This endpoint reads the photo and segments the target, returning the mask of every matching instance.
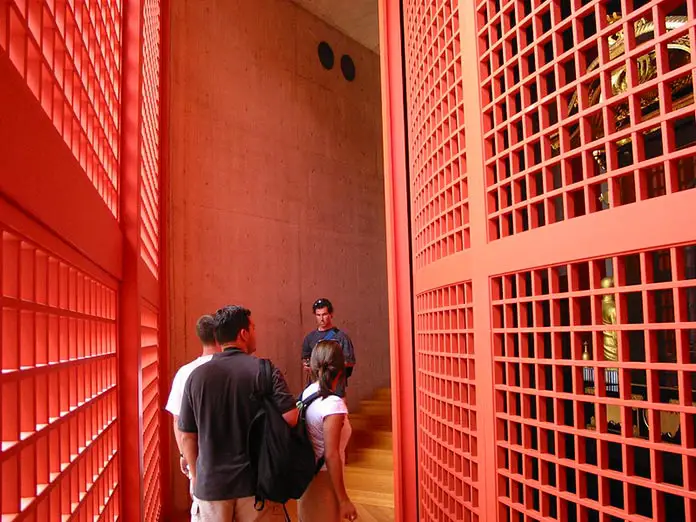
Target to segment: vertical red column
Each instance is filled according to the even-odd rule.
[[[168,323],[169,313],[168,255],[167,232],[168,198],[162,196],[169,184],[168,174],[169,112],[169,91],[170,27],[169,23],[171,6],[169,0],[160,0],[160,48],[159,89],[160,93],[159,118],[160,139],[159,144],[159,233],[161,238],[159,252],[159,314],[158,318],[159,342],[159,374],[165,377],[159,379],[160,412],[164,411],[169,389],[169,348]],[[163,417],[159,427],[160,437],[160,444],[159,448],[161,481],[161,494],[160,499],[162,507],[161,520],[169,520],[172,506],[170,495],[170,446],[171,428],[166,414],[162,413]]]
[[[395,410],[393,415],[395,479],[395,510],[396,520],[417,520],[418,514],[417,499],[417,486],[415,408],[414,400],[415,396],[411,286],[411,267],[409,237],[409,218],[407,184],[406,149],[401,23],[401,13],[398,2],[381,0],[379,4],[381,46],[383,131],[384,143],[385,202],[387,223],[387,250],[390,321],[391,373],[392,393]]]
[[[119,398],[120,422],[121,481],[122,519],[130,521],[141,521],[143,517],[143,462],[140,378],[141,316],[140,287],[140,202],[140,105],[141,37],[142,3],[138,0],[125,0],[124,4],[122,73],[123,77],[122,106],[122,155],[121,166],[120,219],[123,236],[123,266],[120,293],[119,320]]]
[[[478,428],[482,442],[479,447],[481,458],[480,489],[481,487],[481,520],[496,521],[496,510],[490,499],[496,496],[496,477],[493,471],[496,461],[495,446],[490,443],[495,437],[495,430],[492,351],[490,338],[491,318],[489,303],[490,298],[488,268],[486,262],[476,262],[477,258],[473,258],[470,267],[473,295],[474,334],[476,341],[475,359],[477,371],[475,377],[479,418]],[[484,178],[481,174],[483,170],[483,141],[481,131],[480,90],[472,87],[478,84],[478,74],[476,68],[472,65],[468,84],[463,90],[463,108],[469,131],[467,135],[467,164],[471,172],[478,173],[469,177],[470,198],[472,257],[484,250],[487,244],[486,207]],[[476,64],[477,59],[477,31],[474,3],[460,1],[460,33],[463,64]]]

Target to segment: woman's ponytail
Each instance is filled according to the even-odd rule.
[[[341,375],[345,367],[345,362],[341,345],[337,341],[331,340],[322,340],[313,349],[310,361],[310,365],[314,379],[319,383],[321,397],[326,397],[333,392],[332,385],[338,376]]]

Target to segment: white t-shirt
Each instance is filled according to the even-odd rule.
[[[325,398],[317,398],[308,408],[305,416],[308,434],[312,443],[317,461],[324,455],[324,435],[323,428],[324,418],[331,415],[342,414],[346,414],[340,437],[339,448],[342,461],[345,462],[345,450],[352,432],[352,428],[347,416],[348,412],[347,406],[343,399],[335,395],[331,395]],[[302,395],[303,400],[315,393],[319,391],[319,384],[315,382],[307,387],[304,391]],[[321,469],[323,470],[327,469],[325,465]]]
[[[203,364],[211,360],[213,356],[213,354],[201,356],[180,368],[175,375],[165,409],[173,415],[179,416],[180,412],[183,394],[186,382],[193,371]]]

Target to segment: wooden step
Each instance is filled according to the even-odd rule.
[[[391,418],[391,403],[385,401],[365,400],[360,403],[360,408],[359,412],[362,414],[373,417],[387,417]]]
[[[391,451],[393,448],[393,436],[391,431],[373,431],[372,434],[371,447],[378,449],[385,449]]]
[[[382,430],[375,430],[371,431],[367,430],[354,430],[350,442],[348,451],[353,451],[365,447],[373,447],[379,449],[393,449],[393,438],[390,431]]]
[[[394,507],[394,498],[393,494],[385,494],[377,492],[360,490],[361,491],[353,490],[348,490],[348,494],[351,500],[354,504],[358,504],[385,507]]]
[[[358,515],[359,522],[394,522],[394,511],[393,504],[389,506],[361,503],[354,501]],[[289,501],[286,506],[291,522],[299,522],[297,511],[297,501]],[[376,500],[367,498],[367,500],[381,504],[387,503],[378,499]]]
[[[390,388],[379,388],[374,392],[373,397],[376,400],[384,400],[391,401],[392,396]]]
[[[352,469],[371,470],[382,470],[393,471],[393,454],[391,449],[362,448],[354,452],[349,461],[349,465]]]
[[[356,503],[385,507],[394,507],[393,481],[393,470],[384,470],[370,469],[348,466],[345,471],[345,479],[346,487],[351,498]]]
[[[347,488],[356,491],[370,491],[393,495],[393,474],[392,470],[379,470],[362,468],[354,466],[348,466],[345,470],[345,483]]]
[[[392,424],[391,417],[372,417],[363,413],[357,413],[353,414],[349,414],[349,419],[354,432],[364,430],[364,431],[379,430],[391,430]]]

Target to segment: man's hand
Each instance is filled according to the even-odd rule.
[[[194,492],[195,491],[196,477],[193,475],[190,476],[189,488],[189,492],[192,499],[195,499]]]
[[[183,455],[181,455],[180,458],[180,469],[183,474],[187,477],[189,477],[189,471],[187,462]]]

